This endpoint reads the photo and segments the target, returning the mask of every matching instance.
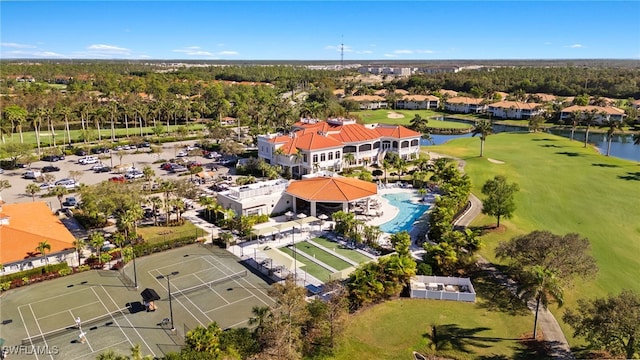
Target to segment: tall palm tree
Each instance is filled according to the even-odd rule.
[[[207,196],[201,196],[198,201],[199,204],[203,206],[206,212],[206,216],[207,220],[211,221],[211,211],[216,201],[214,198]]]
[[[591,126],[595,124],[596,119],[597,115],[597,110],[592,110],[587,112],[586,112],[582,120],[583,124],[586,125],[584,148],[586,148],[588,144],[588,139],[590,128]]]
[[[50,192],[57,197],[59,201],[61,209],[63,206],[62,204],[63,196],[68,193],[67,189],[65,187],[61,186],[57,186]]]
[[[295,165],[296,164],[298,176],[302,175],[301,174],[300,168],[300,164],[302,161],[304,157],[304,155],[300,149],[296,149],[296,152],[293,156],[293,160]]]
[[[65,105],[61,105],[57,110],[58,114],[62,116],[65,126],[66,138],[65,143],[70,144],[71,144],[71,137],[69,123],[69,116],[70,116],[72,112],[70,107]]]
[[[391,165],[387,160],[383,160],[382,163],[382,168],[384,169],[385,177],[385,184],[387,184],[387,177],[388,171],[391,167]]]
[[[157,211],[162,208],[163,204],[163,202],[161,198],[157,196],[155,196],[148,198],[147,201],[152,207],[153,214],[154,218],[154,226],[157,226],[158,223],[157,218]]]
[[[73,242],[74,247],[75,247],[78,259],[78,266],[80,266],[81,262],[80,257],[80,253],[84,248],[86,244],[86,243],[83,239],[79,238]]]
[[[46,114],[46,110],[44,108],[38,107],[32,117],[32,124],[34,128],[35,132],[38,152],[38,156],[41,156],[40,135],[40,127],[44,118]]]
[[[46,256],[46,252],[51,250],[51,246],[46,239],[43,241],[38,243],[38,247],[37,245],[36,250],[37,251],[40,253],[41,253],[43,259],[48,266],[48,259]]]
[[[3,144],[5,144],[5,136],[8,135],[12,135],[13,131],[13,125],[9,118],[6,114],[2,114],[4,115],[0,118],[0,137]]]
[[[400,181],[402,176],[407,169],[407,162],[398,156],[395,160],[393,166],[397,171],[398,179],[398,181]]]
[[[344,160],[347,164],[349,166],[353,165],[355,162],[355,155],[352,153],[344,153],[343,158]]]
[[[574,141],[574,136],[577,125],[580,123],[580,119],[582,115],[582,112],[576,110],[571,113],[571,126],[572,124],[571,132],[570,141]]]
[[[118,113],[118,106],[117,102],[113,101],[109,103],[108,107],[108,111],[110,115],[111,140],[113,142],[115,142],[115,123]]]
[[[607,135],[607,149],[606,156],[610,156],[610,150],[613,137],[613,136],[617,130],[621,129],[621,122],[609,119],[603,125],[608,126]]]
[[[537,335],[537,325],[539,308],[541,304],[546,309],[552,299],[555,299],[561,307],[563,300],[563,289],[560,284],[559,280],[554,272],[541,266],[535,266],[529,271],[524,273],[521,277],[521,282],[518,289],[521,297],[527,301],[532,300],[536,301],[533,336],[534,340]]]
[[[472,136],[474,137],[477,135],[479,135],[481,142],[480,157],[483,157],[484,148],[484,144],[486,139],[492,132],[492,123],[488,120],[479,120],[472,131]]]
[[[88,238],[89,240],[90,245],[95,249],[97,253],[98,259],[100,259],[100,255],[101,249],[104,244],[105,239],[103,233],[98,231],[95,231],[90,234]]]
[[[28,115],[28,111],[24,108],[18,105],[12,105],[7,107],[4,111],[5,115],[11,123],[11,127],[13,130],[14,126],[19,132],[20,136],[20,142],[23,143],[24,141],[22,131],[22,125],[26,120]]]

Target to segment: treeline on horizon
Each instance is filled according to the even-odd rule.
[[[181,82],[179,95],[198,95],[196,82],[218,80],[260,82],[270,83],[283,90],[288,90],[330,79],[336,88],[340,88],[343,77],[358,74],[353,70],[311,70],[302,66],[288,65],[260,66],[236,65],[178,68],[174,71],[162,72],[168,68],[158,63],[136,61],[48,62],[31,63],[9,62],[0,63],[0,76],[3,80],[2,88],[9,87],[16,77],[33,76],[37,81],[53,83],[61,78],[69,82],[68,91],[83,91],[94,90],[109,94],[113,92],[153,92],[146,89],[153,83],[162,82],[169,85]],[[575,96],[585,94],[621,99],[640,98],[640,62],[635,61],[636,66],[611,67],[603,66],[607,61],[591,60],[599,66],[569,65],[576,62],[558,63],[558,66],[520,66],[512,65],[460,71],[456,73],[420,74],[392,81],[396,88],[411,89],[424,93],[445,89],[477,94],[490,94],[494,91],[536,93],[547,93],[559,96]],[[623,60],[615,60],[623,65]]]

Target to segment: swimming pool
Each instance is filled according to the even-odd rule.
[[[388,200],[391,205],[399,209],[399,213],[391,220],[381,225],[380,227],[382,231],[392,234],[403,231],[410,231],[414,223],[425,211],[429,209],[429,205],[414,203],[411,200],[415,195],[411,193],[398,193],[394,194],[387,194],[382,196]]]

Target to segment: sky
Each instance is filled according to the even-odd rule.
[[[255,2],[187,1],[0,1],[0,58],[105,59],[274,60],[325,60],[340,61],[342,43],[346,60],[541,59],[640,59],[640,1],[465,1],[392,1],[261,1]]]

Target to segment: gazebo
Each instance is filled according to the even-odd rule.
[[[315,177],[292,182],[285,192],[293,197],[293,212],[297,213],[299,208],[308,206],[310,215],[314,217],[318,215],[318,211],[331,213],[339,210],[348,211],[350,203],[358,202],[362,201],[366,203],[368,210],[370,201],[377,196],[377,186],[373,183],[360,180],[355,178],[339,177]]]

